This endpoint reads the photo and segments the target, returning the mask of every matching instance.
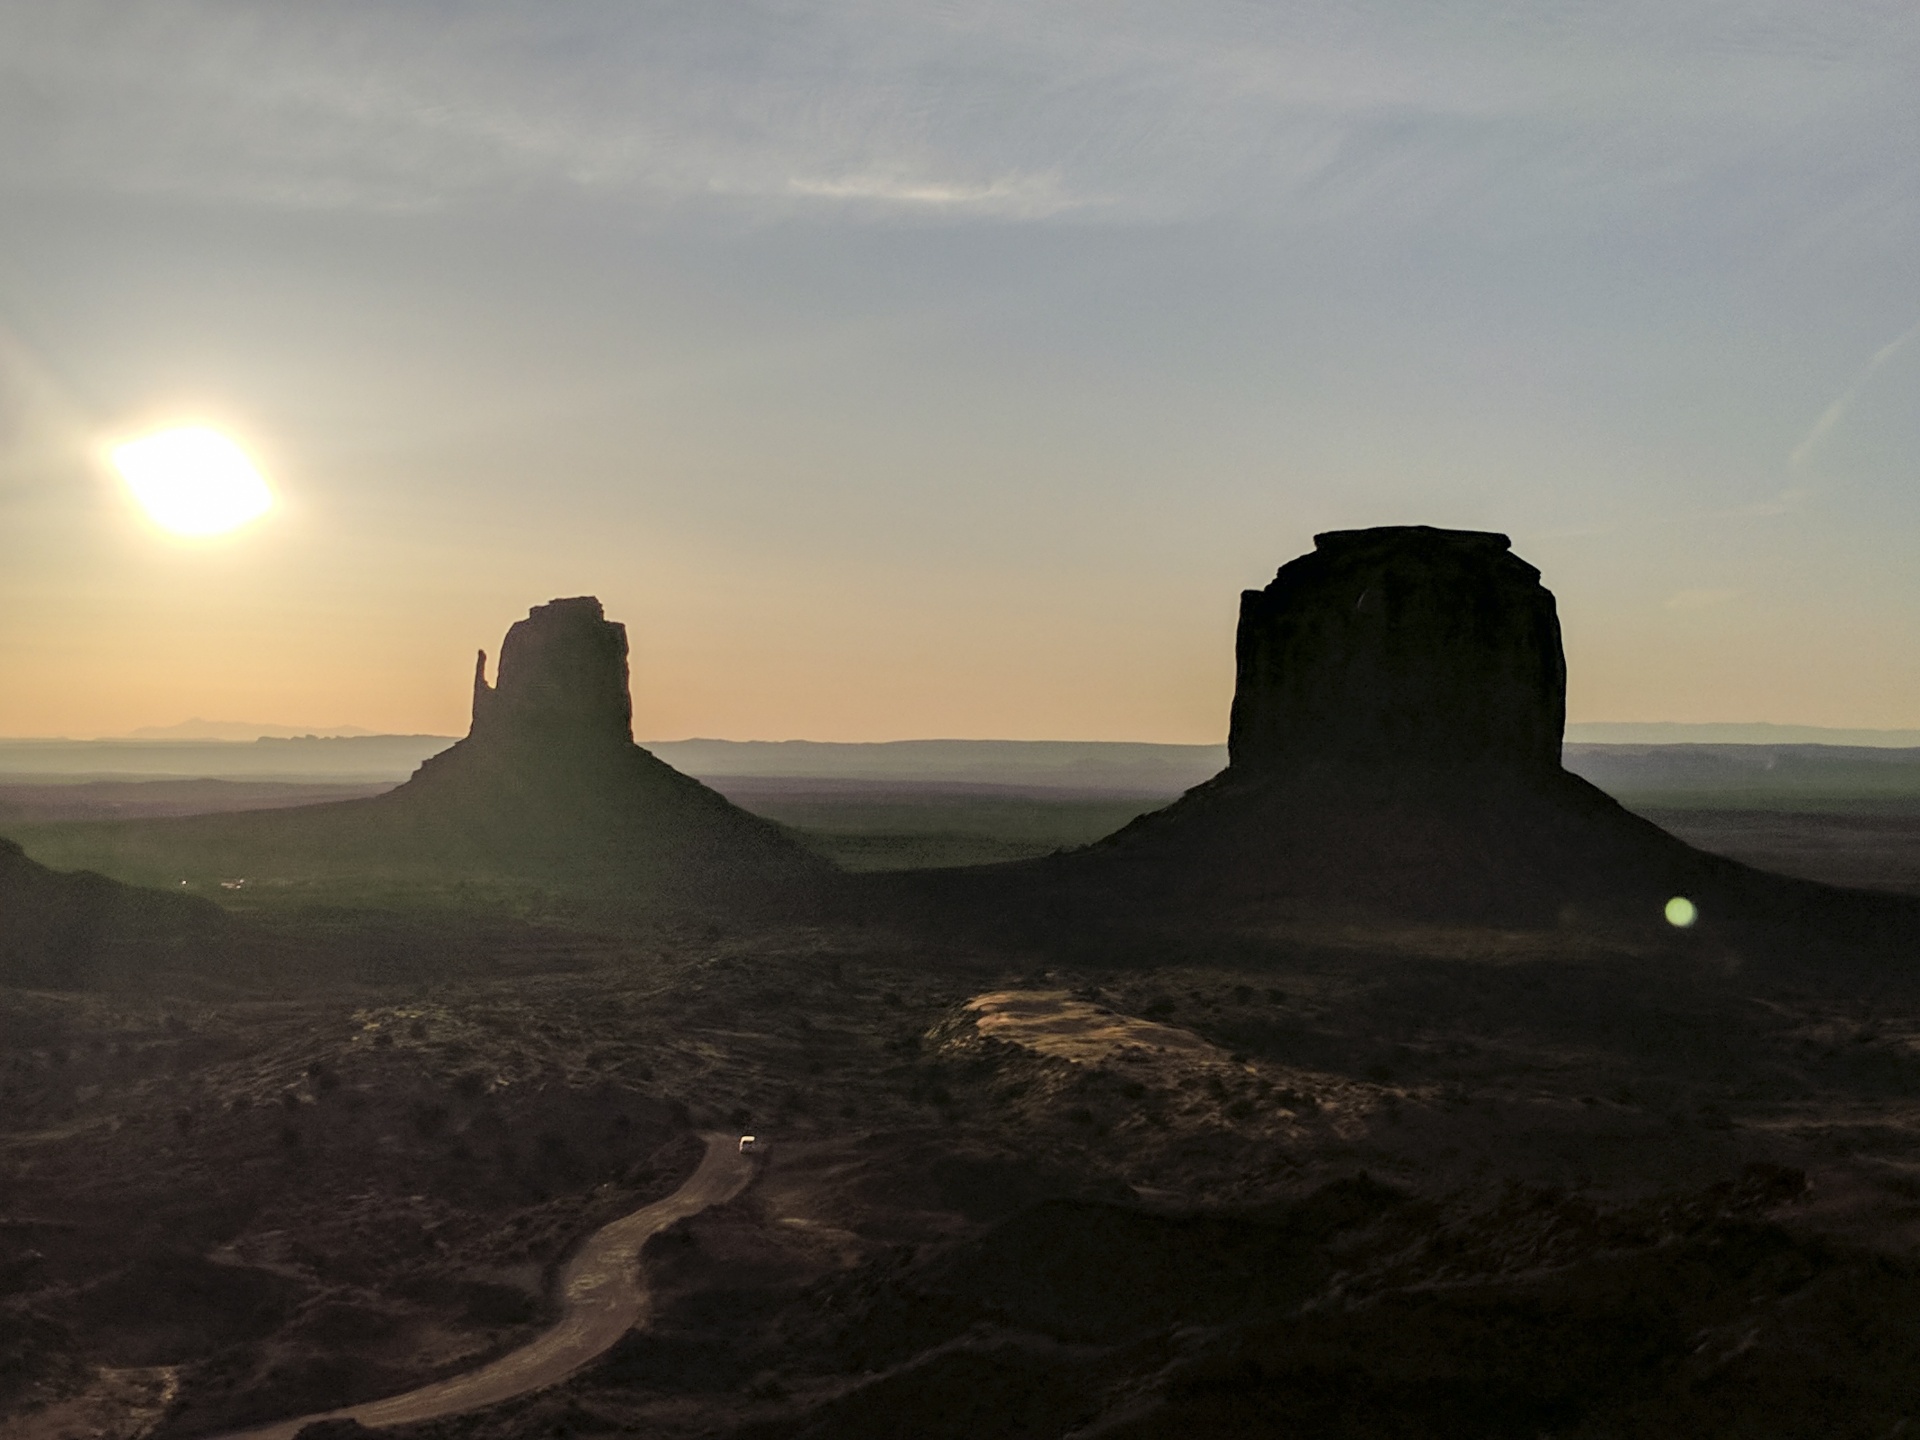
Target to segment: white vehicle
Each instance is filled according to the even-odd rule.
[[[739,1154],[760,1153],[764,1147],[755,1135],[745,1134],[740,1136],[738,1146]]]

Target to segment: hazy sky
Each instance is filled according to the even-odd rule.
[[[0,0],[0,734],[105,733],[197,715],[436,732],[462,729],[472,651],[550,596],[596,592],[634,638],[637,729],[645,736],[865,739],[944,735],[1210,741],[1224,736],[1236,599],[1327,528],[1408,522],[1506,530],[1560,598],[1575,717],[1920,726],[1920,5],[1884,0],[1287,0],[1086,0],[519,1]],[[142,525],[96,457],[100,439],[187,417],[225,425],[258,455],[284,505],[257,528],[218,542],[164,541]]]

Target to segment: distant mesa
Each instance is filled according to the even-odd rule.
[[[1414,527],[1388,527],[1318,535],[1315,551],[1284,565],[1266,589],[1243,592],[1236,646],[1236,687],[1229,732],[1229,764],[1241,776],[1347,770],[1370,775],[1485,770],[1538,778],[1558,772],[1565,715],[1566,673],[1555,603],[1538,570],[1511,554],[1506,535]]]
[[[474,681],[472,726],[466,737],[426,759],[403,785],[377,796],[295,808],[136,821],[117,854],[144,857],[142,874],[214,877],[248,876],[257,888],[285,883],[357,878],[450,880],[529,879],[648,905],[667,899],[738,901],[816,877],[830,870],[780,826],[737,808],[716,792],[667,765],[632,741],[626,632],[593,597],[573,597],[538,606],[509,629],[493,684],[486,682],[483,657]]]
[[[1282,566],[1269,586],[1242,594],[1227,769],[1165,808],[1084,849],[1040,860],[899,882],[922,899],[993,915],[1046,914],[1067,927],[1108,927],[1155,919],[1212,926],[1261,923],[1278,916],[1382,915],[1551,925],[1576,919],[1621,918],[1657,929],[1669,898],[1691,896],[1702,920],[1695,934],[1721,933],[1729,917],[1811,913],[1843,893],[1758,872],[1691,848],[1561,767],[1566,671],[1554,598],[1501,534],[1408,526],[1322,533],[1313,551]],[[1856,918],[1880,902],[1846,896]],[[1891,899],[1880,910],[1920,913]]]
[[[487,684],[485,651],[474,667],[474,708],[467,738],[423,763],[411,781],[367,804],[383,813],[427,822],[484,852],[571,870],[638,870],[659,878],[671,872],[689,881],[809,868],[814,863],[781,827],[748,813],[634,744],[634,706],[628,690],[626,627],[609,619],[591,594],[536,606],[506,634],[494,685]]]
[[[1657,912],[1673,893],[1714,887],[1731,864],[1692,850],[1561,767],[1566,671],[1555,602],[1536,569],[1511,553],[1508,536],[1402,525],[1317,535],[1314,551],[1282,566],[1268,587],[1242,593],[1227,770],[1085,853],[1082,866],[1156,867],[1227,903],[1301,901],[1414,915],[1550,920],[1569,904]]]
[[[196,717],[168,726],[145,726],[129,731],[125,739],[159,741],[174,740],[246,742],[259,739],[336,738],[371,737],[375,732],[353,726],[298,727],[260,722],[209,720]]]
[[[363,808],[412,848],[408,860],[457,861],[466,855],[504,868],[705,891],[749,886],[774,876],[796,877],[822,868],[783,828],[736,808],[721,795],[657,759],[632,740],[627,634],[594,597],[572,597],[535,607],[504,638],[494,684],[486,680],[484,651],[475,666],[472,724],[467,737],[424,763],[409,781],[386,795],[329,809]]]
[[[478,652],[475,672],[470,737],[477,744],[586,752],[606,746],[618,750],[633,744],[626,627],[605,619],[601,603],[594,597],[576,597],[533,608],[526,619],[511,625],[501,648],[497,688],[486,681],[486,652]]]

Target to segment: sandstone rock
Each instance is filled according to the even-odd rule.
[[[1686,845],[1560,766],[1566,673],[1553,597],[1503,535],[1408,526],[1321,534],[1313,552],[1284,565],[1268,588],[1243,594],[1228,768],[1174,803],[1086,849],[1030,862],[902,879],[895,888],[914,902],[999,930],[1035,930],[1109,952],[1220,929],[1259,933],[1276,923],[1383,916],[1537,926],[1624,924],[1642,940],[1673,935],[1663,908],[1675,894],[1696,901],[1701,917],[1685,944],[1774,944],[1777,936],[1871,937],[1920,933],[1920,908],[1891,897],[1846,896],[1811,883],[1764,875]]]
[[[1690,849],[1560,767],[1566,673],[1555,606],[1536,569],[1512,554],[1505,535],[1410,526],[1322,534],[1313,552],[1284,565],[1268,588],[1243,594],[1227,770],[1084,854],[1095,871],[1109,864],[1231,907],[1304,901],[1407,914],[1550,919],[1568,906],[1614,905],[1655,915],[1668,896],[1704,887],[1725,863]]]
[[[426,761],[409,781],[388,795],[339,807],[350,827],[367,818],[383,863],[548,874],[662,890],[742,893],[775,876],[804,876],[823,869],[778,825],[739,809],[717,793],[659,760],[632,741],[627,635],[623,625],[606,619],[599,599],[583,595],[539,605],[511,627],[501,648],[495,684],[487,684],[483,651],[475,668],[472,729],[458,744]]]
[[[606,620],[601,603],[595,597],[573,597],[538,606],[509,629],[500,652],[497,687],[485,680],[485,651],[480,652],[475,677],[471,737],[482,743],[620,747],[632,744],[627,637],[624,625]]]
[[[568,902],[653,913],[683,904],[698,910],[805,901],[810,887],[832,870],[782,827],[736,807],[718,793],[665,764],[632,741],[626,632],[593,597],[573,597],[536,607],[506,634],[495,683],[487,684],[483,655],[473,681],[473,723],[468,736],[425,761],[402,786],[373,797],[286,809],[185,817],[154,827],[180,870],[247,876],[255,885],[363,885],[477,885],[482,893],[518,894],[523,883],[568,894]]]
[[[1412,526],[1326,533],[1315,537],[1315,551],[1284,566],[1265,590],[1243,592],[1236,648],[1237,678],[1229,738],[1230,765],[1244,774],[1325,767],[1384,769],[1494,768],[1539,776],[1559,770],[1566,676],[1555,604],[1535,568],[1511,554],[1506,535]]]

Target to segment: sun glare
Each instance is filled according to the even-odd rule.
[[[209,536],[229,532],[265,514],[274,504],[272,493],[248,456],[234,441],[214,429],[196,426],[166,429],[120,445],[112,450],[112,460],[138,503],[151,520],[162,529],[181,536]]]

